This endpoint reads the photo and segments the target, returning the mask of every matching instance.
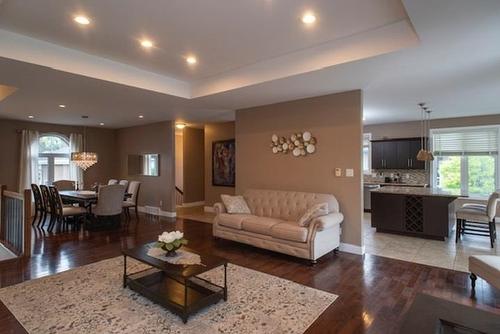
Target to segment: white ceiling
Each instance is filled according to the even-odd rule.
[[[427,101],[435,111],[433,118],[441,118],[500,113],[500,44],[497,39],[500,28],[500,0],[403,0],[404,8],[399,0],[326,0],[322,1],[262,0],[216,0],[142,1],[125,0],[49,1],[7,0],[0,4],[0,67],[0,84],[18,87],[18,91],[0,103],[0,117],[25,118],[34,112],[40,121],[81,125],[80,114],[89,114],[91,122],[104,122],[111,127],[129,126],[145,122],[180,118],[196,122],[231,119],[235,109],[355,89],[363,89],[366,123],[394,122],[419,119],[416,102]],[[300,21],[300,15],[307,9],[314,10],[319,19],[313,28],[305,28]],[[83,30],[70,20],[76,12],[88,14],[94,22]],[[145,53],[137,44],[137,39],[144,35],[154,40],[158,48]],[[193,68],[186,66],[182,55],[194,52],[201,62]],[[63,113],[56,107],[60,102],[70,106]],[[145,114],[145,120],[137,120],[137,114]]]

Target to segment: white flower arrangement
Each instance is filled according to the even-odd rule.
[[[184,237],[183,233],[179,231],[174,231],[172,232],[164,232],[158,236],[158,241],[156,246],[168,252],[174,252],[182,246],[187,244],[188,242]]]

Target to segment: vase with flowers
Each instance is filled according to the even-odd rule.
[[[166,252],[165,256],[175,256],[178,249],[184,245],[187,245],[188,241],[184,237],[183,233],[179,231],[174,231],[170,232],[164,232],[158,237],[158,241],[156,247],[160,248]]]

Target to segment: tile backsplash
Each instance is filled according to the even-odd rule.
[[[379,182],[383,183],[386,176],[387,177],[391,177],[391,174],[399,173],[401,177],[401,182],[411,184],[428,184],[429,182],[428,172],[424,170],[399,170],[396,169],[392,170],[372,170],[372,174],[364,174],[364,182]]]

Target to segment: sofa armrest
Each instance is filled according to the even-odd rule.
[[[334,212],[336,213],[331,213],[326,215],[315,218],[311,223],[312,226],[316,226],[316,231],[321,231],[329,229],[341,223],[343,223],[342,222],[344,218],[343,214],[339,212]]]
[[[222,213],[226,213],[227,212],[225,207],[223,203],[222,203],[219,202],[214,204],[214,210],[217,216],[218,215]]]

